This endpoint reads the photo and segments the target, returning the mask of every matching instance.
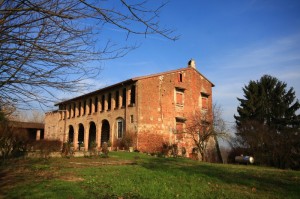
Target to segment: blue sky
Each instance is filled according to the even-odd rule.
[[[234,122],[233,116],[238,105],[237,97],[243,97],[242,88],[251,80],[258,80],[263,74],[269,74],[287,83],[289,87],[294,87],[298,100],[300,95],[300,0],[234,0],[220,1],[212,0],[208,1],[196,0],[172,0],[162,9],[160,21],[162,25],[176,29],[176,33],[181,36],[179,40],[174,42],[156,35],[145,37],[136,37],[130,36],[128,40],[123,32],[108,29],[104,31],[115,40],[131,43],[139,43],[140,47],[123,58],[102,62],[103,70],[98,78],[89,82],[95,85],[95,89],[134,77],[186,67],[188,60],[192,58],[196,61],[197,69],[215,84],[213,91],[213,101],[222,106],[224,119],[229,122]]]

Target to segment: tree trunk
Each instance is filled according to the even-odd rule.
[[[223,163],[223,161],[220,149],[218,141],[217,136],[214,136],[216,150],[217,156],[217,162],[219,163]]]

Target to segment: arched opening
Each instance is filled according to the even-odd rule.
[[[110,137],[110,126],[108,121],[107,120],[103,120],[102,122],[101,135],[101,147],[104,142],[108,142]]]
[[[83,124],[80,123],[79,126],[78,135],[78,139],[79,149],[80,151],[81,146],[84,142],[84,128]]]
[[[72,142],[73,144],[74,140],[74,129],[72,125],[70,125],[69,128],[68,138],[68,142],[71,143]]]
[[[89,149],[95,147],[96,141],[96,126],[94,122],[90,122],[89,135],[89,143],[88,141],[89,145]]]

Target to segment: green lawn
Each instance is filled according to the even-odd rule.
[[[47,160],[32,159],[12,161],[10,163],[0,167],[0,198],[106,198],[202,198],[300,198],[300,171],[281,170],[263,167],[236,165],[227,165],[203,163],[181,158],[161,158],[148,156],[144,154],[120,152],[111,152],[109,158],[55,158]]]

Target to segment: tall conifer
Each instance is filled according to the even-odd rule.
[[[287,84],[280,81],[276,78],[265,74],[259,81],[250,81],[248,85],[243,88],[244,95],[244,99],[238,98],[240,104],[237,109],[238,115],[233,116],[236,118],[237,131],[236,135],[242,138],[244,146],[247,147],[260,163],[281,168],[299,168],[300,162],[300,136],[299,132],[300,122],[300,117],[297,111],[300,107],[299,101],[296,98],[294,89],[292,87],[287,90]]]

